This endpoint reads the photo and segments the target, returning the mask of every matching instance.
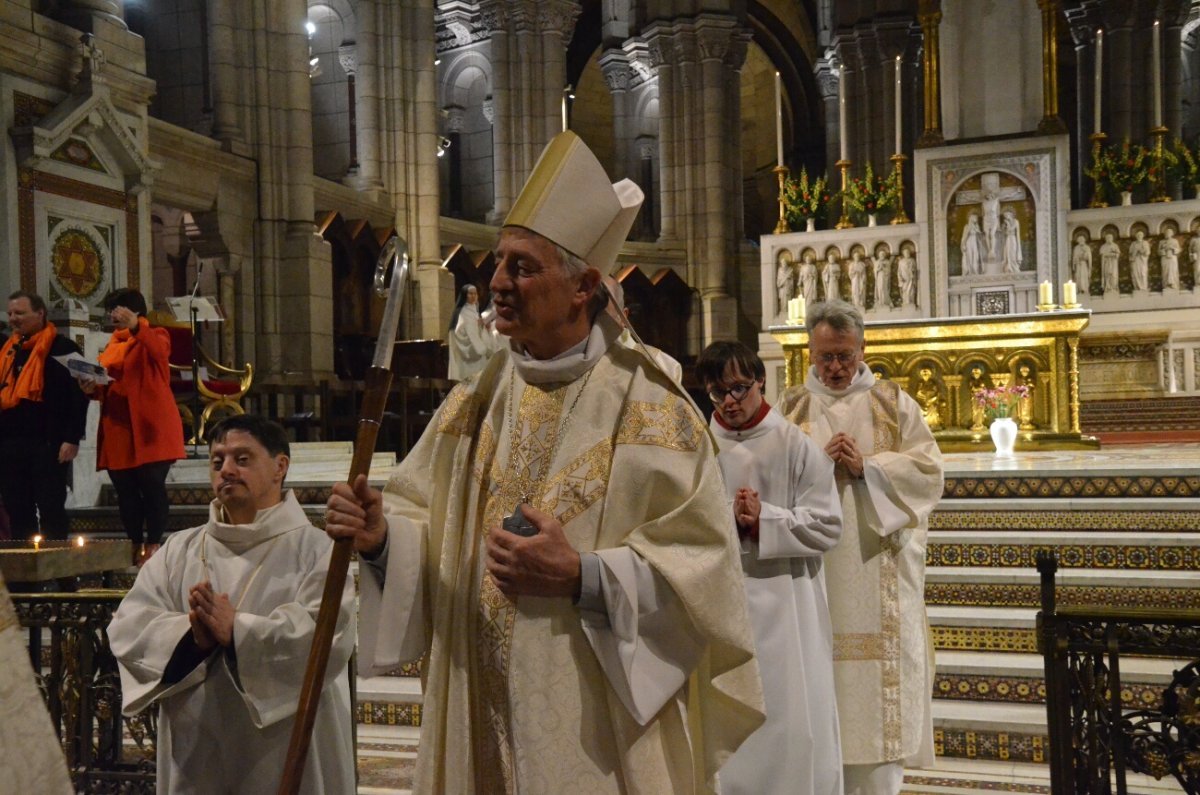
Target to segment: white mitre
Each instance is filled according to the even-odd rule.
[[[628,178],[612,185],[602,165],[578,135],[570,131],[564,131],[553,138],[547,145],[504,222],[504,226],[518,226],[540,234],[580,258],[603,274],[610,272],[644,199],[643,191]]]

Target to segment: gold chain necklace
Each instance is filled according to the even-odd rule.
[[[561,421],[552,448],[541,464],[535,482],[540,483],[544,480],[557,453],[560,443],[570,427],[575,407],[579,401],[595,368],[594,364],[586,373],[580,384],[579,389]],[[509,439],[510,451],[515,450],[517,442],[516,435],[515,386],[515,365],[509,371],[508,407],[507,405]],[[527,494],[522,498],[522,502],[529,503],[532,496]]]

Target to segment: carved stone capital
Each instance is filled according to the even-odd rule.
[[[489,124],[494,124],[495,112],[494,102],[492,97],[488,95],[481,104],[482,113]]]
[[[357,48],[355,44],[341,45],[338,50],[338,56],[339,62],[344,72],[350,77],[354,77],[357,69]]]
[[[837,65],[832,56],[818,59],[814,68],[817,85],[821,97],[827,100],[836,98],[838,91],[838,79]]]
[[[492,35],[508,32],[509,8],[502,0],[483,0],[479,7],[479,20],[482,27]]]
[[[652,159],[657,155],[658,149],[658,142],[655,136],[644,135],[637,137],[636,142],[640,158],[644,160]]]
[[[465,122],[465,108],[458,105],[447,105],[444,109],[446,122],[445,123],[445,130],[450,133],[460,133],[463,131]]]
[[[544,33],[556,33],[562,36],[564,41],[568,41],[573,34],[577,19],[581,11],[581,7],[579,3],[572,0],[548,0],[539,4],[538,11],[538,18],[539,30]]]
[[[634,74],[629,64],[628,55],[622,50],[611,49],[606,51],[600,56],[599,65],[610,92],[625,91],[629,89],[634,78]]]

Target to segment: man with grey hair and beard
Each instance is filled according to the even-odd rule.
[[[806,319],[811,364],[804,384],[785,391],[778,409],[813,439],[833,461],[843,517],[843,542],[824,555],[833,638],[835,680],[846,795],[893,795],[901,790],[904,767],[933,764],[931,697],[934,666],[924,607],[924,564],[928,517],[943,493],[942,456],[916,402],[891,380],[878,380],[864,362],[865,344],[864,322],[857,308],[843,301],[826,301],[809,308]]]

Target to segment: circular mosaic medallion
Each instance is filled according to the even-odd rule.
[[[58,235],[53,244],[51,258],[53,274],[66,292],[73,297],[83,299],[92,295],[102,283],[104,271],[104,255],[92,237],[80,229],[67,229]]]

